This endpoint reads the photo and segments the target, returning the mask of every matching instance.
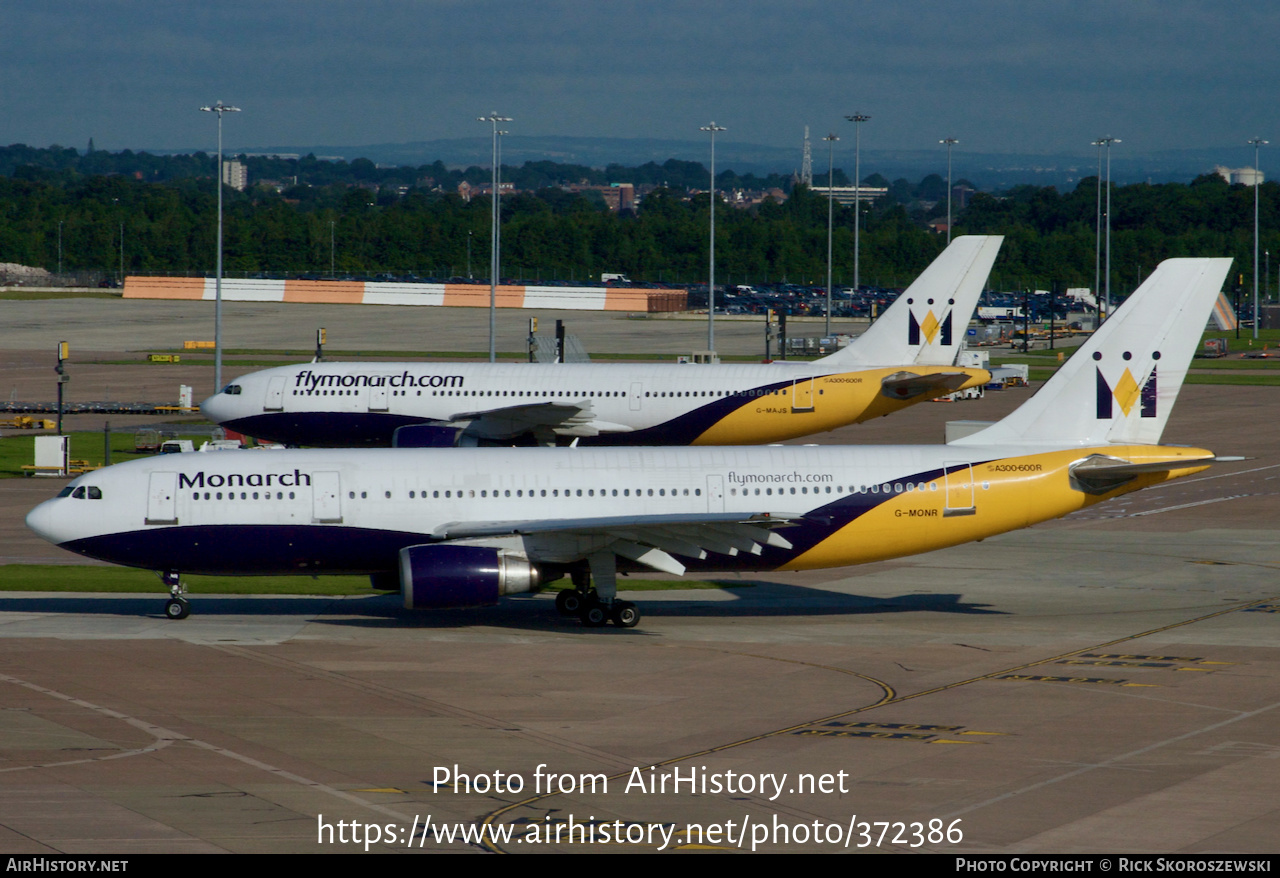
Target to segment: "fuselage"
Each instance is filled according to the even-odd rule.
[[[951,387],[926,391],[904,389],[902,379],[938,373],[938,366],[837,367],[819,363],[724,365],[610,364],[477,364],[417,362],[413,363],[318,363],[269,369],[238,379],[201,405],[205,415],[227,427],[257,438],[289,444],[333,447],[388,446],[398,427],[427,423],[460,424],[480,422],[499,439],[506,423],[518,425],[539,419],[538,406],[578,406],[583,414],[545,425],[558,441],[605,445],[713,445],[766,443],[801,437],[878,417],[950,390],[978,386],[990,379],[983,369],[948,367],[943,371],[956,376]]]
[[[69,550],[122,565],[207,574],[359,574],[395,571],[399,549],[441,538],[454,523],[568,520],[608,523],[629,517],[724,512],[797,516],[792,526],[779,530],[791,547],[766,546],[760,553],[716,553],[680,559],[691,571],[800,569],[842,566],[913,554],[979,539],[1054,518],[1104,499],[1202,469],[1206,451],[1185,447],[1138,446],[1050,449],[929,446],[829,447],[551,449],[395,449],[190,453],[121,464],[77,477],[59,496],[36,507],[26,521],[37,533]],[[1074,486],[1068,467],[1094,455],[1117,457],[1137,463],[1188,459],[1188,467],[1141,475],[1108,493],[1090,494]],[[523,549],[535,561],[548,553],[538,537],[525,536]]]

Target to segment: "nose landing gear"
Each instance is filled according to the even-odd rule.
[[[159,574],[162,581],[169,589],[171,597],[165,604],[165,614],[168,619],[179,620],[187,618],[190,613],[190,605],[186,597],[186,587],[180,578],[180,574],[176,571],[165,571]]]

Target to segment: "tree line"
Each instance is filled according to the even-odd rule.
[[[292,168],[282,187],[254,186],[242,194],[225,188],[225,268],[229,273],[330,274],[338,275],[448,277],[487,275],[490,203],[486,196],[464,201],[453,188],[470,170],[447,169],[441,164],[383,170],[366,161],[326,162],[309,157],[260,167],[256,179]],[[214,262],[216,190],[209,156],[154,157],[146,154],[0,147],[0,260],[57,269],[60,239],[63,269],[117,271],[123,254],[124,273],[207,274]],[[690,193],[708,178],[701,164],[672,161],[629,169],[596,169],[540,161],[502,170],[523,192],[502,198],[502,260],[505,279],[583,281],[607,272],[624,272],[634,280],[686,284],[706,281],[709,207],[707,193]],[[1117,185],[1111,192],[1113,290],[1127,292],[1162,259],[1183,255],[1233,256],[1247,286],[1252,280],[1253,190],[1208,174],[1188,183]],[[1094,286],[1097,180],[1089,177],[1068,193],[1049,187],[1021,186],[1002,193],[977,193],[956,213],[954,233],[1004,234],[1007,239],[991,283],[1001,289]],[[717,280],[726,283],[825,283],[828,202],[823,194],[778,179],[790,195],[741,210],[721,202],[716,212]],[[945,181],[933,174],[914,185],[870,175],[863,183],[886,186],[890,194],[863,208],[860,263],[862,283],[899,287],[917,274],[946,243],[924,223],[945,213]],[[573,193],[560,188],[567,180],[621,182],[625,170],[638,185],[656,185],[636,212],[612,213],[595,193]],[[853,283],[853,210],[834,205],[833,272],[839,286]],[[1268,181],[1259,188],[1262,249],[1280,251],[1276,222],[1280,188]],[[727,173],[716,180],[721,191],[769,182]]]

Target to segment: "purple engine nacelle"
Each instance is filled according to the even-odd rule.
[[[400,575],[404,606],[409,609],[420,609],[482,606],[495,604],[502,595],[535,591],[543,582],[542,572],[523,555],[489,547],[439,544],[428,544],[408,547],[400,550]]]

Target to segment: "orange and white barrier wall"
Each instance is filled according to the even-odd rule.
[[[223,301],[280,302],[322,304],[354,304],[489,307],[489,286],[474,284],[405,283],[302,280],[222,279]],[[687,291],[632,288],[524,286],[499,285],[495,299],[498,307],[576,310],[649,312],[687,310]],[[128,276],[125,281],[123,295],[127,299],[213,300],[215,296],[215,279],[207,278]]]

